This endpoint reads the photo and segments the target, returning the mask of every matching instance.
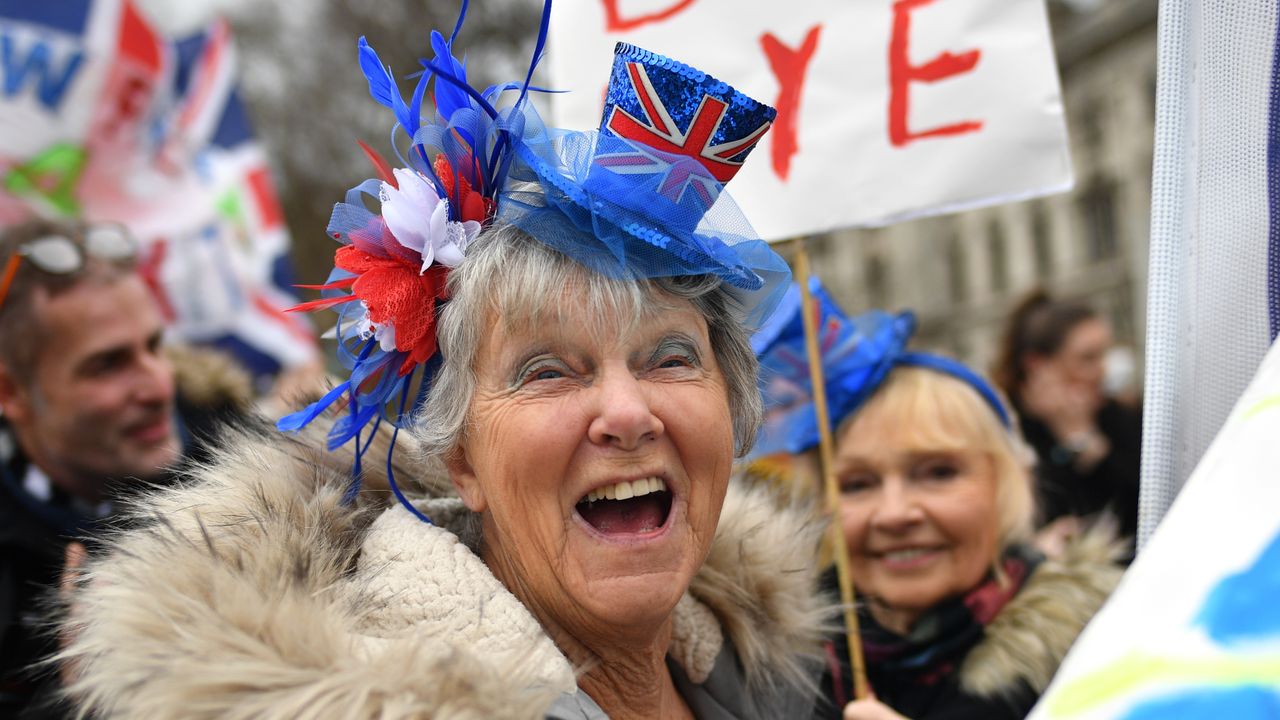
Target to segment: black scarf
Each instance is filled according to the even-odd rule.
[[[944,600],[919,618],[906,636],[900,635],[881,626],[863,604],[858,610],[860,634],[869,679],[874,689],[878,682],[900,688],[904,685],[923,689],[931,688],[952,675],[968,652],[983,639],[986,627],[1021,589],[1026,580],[1045,558],[1030,546],[1016,545],[1006,550],[1001,559],[1002,579],[990,572],[979,585],[963,595]],[[847,643],[843,631],[827,646],[828,668],[823,684],[833,708],[839,708],[851,698]],[[834,587],[834,573],[830,579]]]

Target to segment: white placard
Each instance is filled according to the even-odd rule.
[[[1069,190],[1072,182],[1061,96],[1043,0],[902,0],[878,2],[831,0],[779,3],[762,0],[561,0],[553,8],[548,60],[554,87],[571,92],[550,97],[555,125],[577,129],[597,127],[614,44],[625,41],[690,64],[779,109],[778,121],[731,184],[730,192],[763,238],[775,240],[851,226],[876,226],[914,217]]]

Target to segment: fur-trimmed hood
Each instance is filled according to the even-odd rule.
[[[186,483],[142,500],[135,517],[144,527],[112,537],[107,555],[88,566],[62,631],[74,640],[60,658],[79,674],[70,692],[84,710],[101,717],[280,718],[541,718],[568,698],[592,705],[576,688],[575,671],[524,607],[494,578],[474,551],[480,541],[477,518],[456,499],[443,476],[404,464],[413,448],[397,448],[396,479],[419,490],[416,501],[438,524],[421,523],[391,500],[382,475],[366,473],[361,494],[354,506],[341,503],[349,478],[350,454],[322,452],[318,438],[294,439],[264,429],[234,432],[210,464],[195,471]],[[809,654],[818,648],[827,608],[817,592],[816,550],[823,529],[812,507],[786,507],[766,488],[733,482],[708,559],[676,609],[670,658],[694,684],[727,670],[736,674],[739,698],[775,701],[783,689],[802,687],[813,668]]]
[[[193,346],[181,343],[165,345],[164,353],[173,366],[176,386],[183,401],[197,407],[245,412],[254,401],[252,382],[247,372],[230,356],[214,348]]]
[[[1069,542],[1062,557],[1048,559],[1039,564],[1020,590],[986,627],[982,641],[968,653],[960,669],[960,683],[963,691],[978,697],[997,697],[1011,694],[1023,683],[1038,695],[1043,693],[1076,638],[1118,584],[1123,572],[1117,561],[1127,552],[1128,543],[1116,540],[1115,522],[1101,522]]]

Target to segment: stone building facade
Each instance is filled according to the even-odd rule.
[[[1156,80],[1156,0],[1108,0],[1102,3],[1050,3],[1075,173],[1075,188],[1067,194],[951,215],[916,220],[881,229],[845,231],[813,239],[810,245],[814,265],[826,286],[850,313],[872,308],[913,309],[920,320],[919,346],[948,352],[985,370],[993,359],[1004,319],[1017,300],[1034,287],[1044,287],[1056,296],[1086,298],[1114,324],[1118,343],[1132,347],[1140,363],[1145,329],[1145,303]]]

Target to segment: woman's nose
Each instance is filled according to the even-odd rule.
[[[923,512],[905,483],[893,478],[889,478],[885,480],[879,503],[872,517],[872,523],[878,529],[889,532],[900,532],[911,528],[923,520]]]
[[[602,372],[597,382],[598,398],[594,417],[589,428],[589,438],[594,444],[611,445],[623,450],[635,450],[643,443],[664,433],[664,426],[661,420],[653,413],[649,398],[641,381],[634,377],[629,370],[618,369]]]

